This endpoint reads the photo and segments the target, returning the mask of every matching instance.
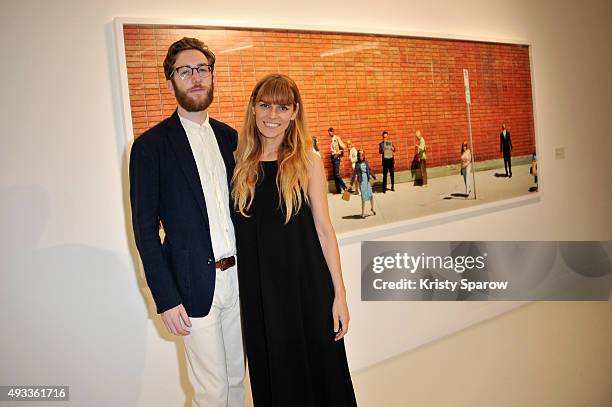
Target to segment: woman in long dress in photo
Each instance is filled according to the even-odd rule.
[[[415,150],[419,164],[421,175],[421,185],[424,187],[428,187],[426,159],[427,161],[426,149],[426,145],[425,140],[420,130],[416,130],[416,139]]]
[[[471,194],[472,186],[472,155],[468,145],[467,141],[462,142],[461,155],[461,173],[463,177],[465,186],[465,193],[466,197]]]
[[[322,161],[312,150],[312,139],[307,128],[302,100],[295,82],[285,75],[273,74],[262,78],[252,91],[236,153],[237,165],[234,173],[232,194],[237,212],[236,228],[239,283],[243,320],[243,328],[254,404],[259,407],[290,407],[357,406],[346,357],[343,339],[349,328],[349,316],[336,236],[329,216],[327,198],[327,182]]]

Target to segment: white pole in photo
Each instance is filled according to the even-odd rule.
[[[472,136],[471,118],[471,114],[470,110],[471,100],[469,82],[469,74],[467,69],[463,69],[463,73],[465,90],[466,103],[467,107],[470,144],[472,172],[472,186],[474,194],[474,200],[477,196],[476,194],[475,171],[474,152]]]

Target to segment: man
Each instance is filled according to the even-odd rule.
[[[382,133],[382,140],[379,144],[379,153],[382,157],[383,179],[383,184],[382,188],[384,193],[386,193],[387,187],[387,174],[390,173],[391,185],[391,191],[394,191],[394,153],[396,149],[391,141],[388,136],[388,133],[385,129]]]
[[[503,156],[506,177],[512,178],[511,162],[511,158],[512,144],[509,131],[507,132],[505,122],[502,125],[502,131],[500,134],[500,152]]]
[[[339,136],[335,135],[335,130],[331,126],[328,130],[328,133],[331,139],[331,160],[333,175],[334,180],[336,189],[336,193],[341,193],[347,189],[345,184],[340,174],[340,162],[345,146],[342,140]]]
[[[346,142],[349,150],[349,157],[351,165],[351,171],[350,190],[352,190],[355,184],[354,194],[359,194],[359,182],[355,183],[355,179],[358,178],[355,172],[355,166],[358,160],[358,152],[357,148],[353,144],[350,139]]]
[[[130,158],[130,193],[134,234],[149,286],[162,320],[170,333],[183,337],[189,367],[188,374],[195,392],[193,406],[243,407],[244,401],[244,361],[239,308],[235,242],[229,186],[235,165],[233,155],[237,141],[237,132],[227,125],[209,117],[207,110],[213,100],[215,55],[199,39],[183,38],[170,46],[164,61],[164,71],[169,91],[176,97],[178,107],[173,115],[147,131],[134,142]],[[166,236],[162,244],[159,235],[160,221]]]

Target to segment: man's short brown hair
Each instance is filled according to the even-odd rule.
[[[166,80],[170,80],[178,54],[183,51],[193,49],[202,52],[207,59],[209,65],[211,65],[214,70],[215,59],[215,55],[203,42],[196,38],[183,37],[182,39],[173,43],[169,48],[163,64],[164,72]]]

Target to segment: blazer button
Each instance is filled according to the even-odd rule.
[[[208,264],[207,262],[208,265],[212,264],[212,259],[208,259]]]

